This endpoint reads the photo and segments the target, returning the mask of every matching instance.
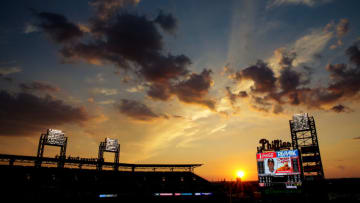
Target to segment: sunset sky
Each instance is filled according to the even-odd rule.
[[[40,134],[51,128],[63,130],[69,138],[66,155],[86,157],[97,157],[98,144],[107,137],[118,139],[121,146],[120,162],[131,163],[200,163],[205,164],[194,171],[209,180],[234,179],[238,170],[244,170],[246,180],[257,180],[256,149],[261,138],[290,141],[289,121],[295,113],[306,112],[315,117],[325,178],[360,177],[360,1],[354,0],[181,0],[81,0],[72,1],[24,0],[14,1],[6,0],[1,3],[0,14],[0,154],[35,155]],[[54,156],[60,152],[57,148],[47,147],[44,156]],[[106,161],[113,161],[111,154],[106,154]]]

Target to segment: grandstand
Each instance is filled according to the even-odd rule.
[[[26,166],[18,166],[0,165],[0,178],[4,194],[18,200],[52,200],[50,199],[63,200],[71,199],[74,200],[123,200],[146,199],[155,199],[161,201],[165,201],[170,199],[174,201],[189,200],[199,201],[204,200],[215,200],[218,195],[211,184],[206,180],[189,171],[178,171],[174,172],[168,171],[124,171],[80,169],[69,168],[43,167],[39,168]]]

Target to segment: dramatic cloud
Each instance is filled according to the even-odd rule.
[[[106,81],[104,75],[101,73],[97,73],[99,74],[95,74],[97,75],[93,77],[88,77],[86,78],[86,82],[91,83],[104,83]]]
[[[80,38],[83,36],[83,33],[77,25],[68,21],[65,16],[58,14],[47,12],[41,12],[39,13],[35,13],[35,14],[41,22],[37,25],[40,28],[47,34],[48,34],[51,39],[56,42],[60,43],[64,43],[71,42]]]
[[[290,68],[286,68],[282,70],[279,78],[278,79],[279,85],[280,83],[280,88],[282,89],[283,93],[286,93],[295,90],[301,84],[300,77],[300,73],[296,72]]]
[[[308,33],[304,35],[295,41],[283,47],[279,48],[275,50],[273,56],[267,60],[270,66],[274,71],[276,75],[281,68],[289,64],[295,67],[302,66],[306,64],[312,64],[317,61],[321,57],[320,53],[326,48],[328,44],[335,36],[332,28],[334,23],[330,23],[324,27],[326,28],[321,28],[313,29]]]
[[[351,110],[351,109],[343,105],[339,104],[339,105],[334,106],[330,109],[333,111],[337,113],[346,112],[350,112]]]
[[[268,7],[268,8],[280,6],[285,5],[292,5],[290,4],[297,5],[304,5],[312,7],[316,5],[327,3],[331,2],[333,0],[273,0],[269,2]]]
[[[24,33],[27,34],[35,32],[38,32],[39,31],[38,27],[32,24],[29,23],[25,25],[24,29]]]
[[[26,83],[20,83],[19,86],[23,91],[35,91],[56,92],[60,91],[60,88],[48,83],[39,81],[34,81],[28,84]]]
[[[116,16],[113,20],[104,22],[100,25],[93,23],[92,32],[99,36],[92,41],[87,43],[82,42],[64,46],[61,52],[64,58],[71,61],[82,60],[94,64],[112,63],[123,69],[132,69],[140,76],[150,82],[159,83],[167,83],[171,80],[187,74],[188,72],[187,68],[191,63],[190,59],[184,55],[179,55],[163,54],[163,39],[154,22],[146,17],[133,14],[122,13]]]
[[[282,112],[283,112],[284,109],[283,108],[281,105],[274,105],[273,108],[273,112],[274,114],[278,114]]]
[[[357,66],[357,70],[359,70],[360,68],[360,53],[359,46],[360,42],[356,42],[355,44],[351,46],[346,50],[346,54],[347,54],[350,60],[350,62]]]
[[[330,46],[331,51],[332,50],[337,48],[343,45],[343,43],[342,39],[349,31],[349,20],[344,18],[345,19],[341,19],[339,23],[337,24],[335,28],[335,32],[337,37],[337,42],[334,44]],[[333,22],[329,23],[328,26],[327,26],[329,30],[336,25],[334,24],[336,23]]]
[[[359,137],[355,137],[352,139],[356,140],[360,140],[360,136]]]
[[[153,99],[158,100],[162,100],[166,101],[173,96],[177,96],[178,99],[182,102],[192,104],[196,104],[204,106],[212,110],[215,110],[215,106],[216,104],[215,100],[211,99],[207,97],[209,90],[213,83],[211,76],[212,71],[205,69],[200,74],[194,73],[191,74],[188,79],[183,80],[175,84],[163,83],[156,84],[149,87],[148,95]]]
[[[0,75],[3,76],[4,76],[15,73],[23,71],[22,70],[22,69],[18,67],[0,67]]]
[[[148,96],[153,99],[158,100],[166,101],[166,100],[170,99],[173,94],[172,92],[172,88],[171,84],[166,83],[164,84],[155,84],[151,85],[148,91],[147,92]]]
[[[232,79],[233,78],[239,82],[243,80],[251,80],[254,82],[254,86],[251,87],[251,91],[260,93],[271,92],[275,87],[276,78],[275,77],[273,72],[267,65],[267,64],[262,61],[259,60],[256,64],[246,68],[232,75]]]
[[[174,32],[177,26],[177,20],[170,14],[166,14],[161,10],[155,19],[151,19],[143,15],[135,14],[131,14],[127,12],[119,12],[115,15],[109,16],[105,19],[92,18],[89,22],[89,32],[86,32],[86,40],[73,41],[73,43],[67,43],[68,39],[76,38],[82,35],[66,35],[66,40],[54,40],[61,45],[60,54],[63,56],[64,62],[71,62],[82,61],[97,65],[108,64],[112,64],[121,69],[134,73],[146,86],[146,92],[150,98],[166,101],[175,95],[183,103],[198,104],[209,108],[215,111],[215,100],[206,97],[212,84],[211,74],[211,70],[205,70],[199,74],[188,71],[192,61],[186,56],[182,54],[176,55],[169,53],[164,49],[163,37],[159,30],[160,28],[169,33]],[[97,8],[98,12],[108,9],[112,10],[121,7],[126,1],[95,1],[90,4]],[[68,26],[69,32],[74,33],[75,28],[80,29],[59,14],[52,14],[56,17],[47,17],[45,18],[57,25],[59,21],[66,25],[70,24],[75,26]],[[51,36],[53,36],[53,30],[49,29],[42,29]],[[67,33],[64,28],[67,26],[60,26],[62,33]],[[54,19],[60,18],[62,20],[51,20]]]
[[[60,100],[56,100],[48,95],[45,97],[38,97],[32,94],[24,93],[12,94],[6,91],[0,91],[0,136],[20,136],[36,134],[40,134],[44,129],[57,127],[64,124],[69,124],[73,123],[80,124],[90,119],[90,117],[84,108],[70,106]]]
[[[344,96],[353,96],[359,92],[360,88],[360,69],[358,68],[349,68],[348,65],[344,64],[337,64],[333,65],[329,64],[326,68],[330,73],[331,79],[332,77],[332,82],[330,83],[329,90],[335,92]]]
[[[310,62],[316,59],[316,55],[322,52],[326,47],[326,46],[334,36],[333,32],[327,32],[322,29],[317,29],[315,30],[314,30],[310,33],[304,36],[299,39],[291,46],[289,50],[292,50],[292,52],[296,53],[296,58],[294,61],[293,66],[297,66],[301,64]]]
[[[266,97],[257,96],[255,95],[251,95],[251,107],[254,109],[258,111],[262,111],[267,112],[270,110],[272,103],[270,103]]]
[[[351,97],[356,95],[360,90],[360,51],[358,45],[354,44],[347,49],[346,53],[349,58],[351,63],[355,65],[355,67],[350,67],[350,65],[344,64],[337,64],[333,65],[329,64],[326,68],[330,73],[331,81],[329,88],[331,91],[342,95],[344,97]]]
[[[107,96],[116,95],[118,94],[118,90],[117,89],[105,88],[94,88],[90,90],[91,93],[96,94],[102,94]]]
[[[173,89],[173,93],[178,97],[180,101],[187,103],[190,103],[203,105],[207,107],[212,110],[215,110],[215,101],[211,99],[206,98],[206,95],[208,95],[208,92],[213,82],[210,74],[212,73],[211,70],[204,69],[201,74],[192,73],[189,79],[181,82],[175,85]]]
[[[257,110],[268,111],[272,108],[274,113],[279,113],[284,110],[283,105],[302,105],[310,109],[328,109],[329,104],[334,106],[328,110],[339,112],[351,112],[351,109],[342,105],[336,105],[336,103],[343,102],[355,97],[360,91],[360,51],[357,42],[346,50],[347,56],[352,64],[330,64],[325,67],[329,74],[329,82],[325,87],[319,86],[309,87],[310,81],[311,69],[308,67],[294,67],[293,65],[296,60],[297,54],[284,52],[284,50],[278,51],[277,56],[278,75],[274,76],[273,70],[269,68],[266,63],[261,62],[237,72],[230,74],[231,78],[239,82],[245,79],[253,81],[254,85],[250,87],[250,92],[251,106]],[[233,104],[236,100],[237,96],[230,92],[230,88],[227,88],[227,96]]]
[[[88,3],[96,9],[96,16],[101,19],[104,20],[109,18],[121,8],[138,4],[141,1],[139,0],[94,0]]]
[[[123,99],[119,104],[115,104],[115,106],[121,113],[126,115],[133,119],[143,121],[150,121],[159,118],[160,116],[156,114],[148,107],[144,104],[134,100],[129,100]]]
[[[114,104],[115,102],[115,100],[113,100],[109,99],[111,100],[106,100],[97,102],[98,104],[103,105]]]
[[[137,85],[137,86],[126,89],[127,92],[133,93],[138,92],[142,92],[144,90],[144,86],[142,85]]]
[[[170,33],[174,33],[177,27],[177,22],[176,18],[173,17],[172,14],[166,14],[161,10],[158,15],[154,22],[158,23],[162,28],[163,30],[168,32]]]
[[[234,94],[231,90],[230,87],[227,86],[226,89],[226,93],[227,97],[229,100],[232,106],[235,104],[238,98],[244,98],[248,97],[248,95],[246,91],[239,91],[239,93],[238,94]]]
[[[9,75],[14,73],[21,72],[22,70],[21,68],[14,66],[16,67],[0,67],[0,79],[2,79],[6,81],[12,83],[14,79],[8,76]]]
[[[340,38],[344,36],[344,35],[348,33],[349,29],[349,20],[347,19],[341,19],[336,28],[336,32],[338,37]]]

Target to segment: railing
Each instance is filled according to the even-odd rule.
[[[138,171],[157,171],[155,172],[164,171],[169,171],[173,172],[180,171],[186,171],[193,172],[196,167],[202,166],[202,164],[137,164],[121,163],[105,162],[101,160],[94,158],[89,159],[83,158],[77,158],[71,157],[67,158],[59,157],[53,158],[47,157],[43,157],[40,161],[48,167],[57,167],[59,162],[64,162],[64,168],[74,168],[76,167],[80,169],[84,168],[89,169],[95,169],[100,163],[104,169],[117,168],[113,166],[118,166],[118,170],[123,171],[131,171],[133,172]],[[36,162],[39,161],[37,157],[31,156],[14,155],[4,154],[0,154],[0,165],[19,166],[29,166],[29,163],[35,166]]]

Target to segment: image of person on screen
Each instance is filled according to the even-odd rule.
[[[274,173],[275,171],[275,164],[273,159],[272,158],[268,159],[267,163],[269,172],[270,173]]]

